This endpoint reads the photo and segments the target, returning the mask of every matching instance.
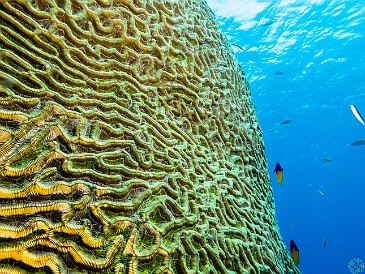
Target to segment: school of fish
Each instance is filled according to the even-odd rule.
[[[298,266],[299,264],[299,250],[296,244],[293,240],[290,240],[290,242],[289,246],[292,259],[295,265]],[[283,180],[283,170],[284,170],[280,164],[281,163],[276,163],[275,168],[273,173],[277,174],[276,175],[276,178],[280,186],[282,184]],[[365,122],[361,114],[355,105],[350,105],[350,108],[352,112],[355,117],[361,124],[365,126]],[[365,145],[365,139],[361,139],[363,140],[354,141],[354,142],[349,145],[351,146],[358,146]],[[316,187],[320,195],[325,196],[325,194],[324,190],[317,186]],[[279,124],[284,125],[288,124],[292,122],[292,120],[286,120],[282,122]],[[326,158],[322,158],[322,162],[327,163],[329,163],[333,160]],[[323,248],[326,249],[327,243],[326,239],[323,239]],[[268,132],[277,132],[277,130],[271,130]]]

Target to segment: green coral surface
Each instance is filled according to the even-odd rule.
[[[204,0],[3,0],[0,4],[0,273],[285,273],[299,273],[281,239],[278,228],[262,136],[250,95],[248,83],[220,28]]]

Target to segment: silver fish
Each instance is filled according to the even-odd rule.
[[[258,24],[258,25],[263,26],[268,26],[274,23],[275,22],[268,18],[264,18],[260,20]]]
[[[316,187],[317,189],[320,194],[324,196],[325,194],[325,193],[322,189],[317,186]]]
[[[361,124],[365,125],[364,119],[363,118],[360,113],[357,109],[356,106],[352,105],[350,105],[351,110],[354,115]]]

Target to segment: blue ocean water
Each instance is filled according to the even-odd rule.
[[[359,258],[365,261],[365,146],[350,146],[352,142],[365,139],[365,128],[355,117],[349,108],[352,103],[365,116],[365,2],[356,0],[268,0],[264,1],[252,0],[207,0],[221,25],[245,73],[250,84],[252,96],[263,132],[270,172],[274,170],[277,161],[284,167],[284,179],[282,185],[277,184],[275,176],[271,174],[278,220],[281,234],[288,248],[291,238],[295,241],[300,251],[299,269],[306,274],[328,273],[345,274],[349,273],[348,264],[352,258]],[[293,120],[290,124],[279,124],[286,120]],[[325,195],[320,194],[319,187]],[[324,238],[327,244],[324,249]]]

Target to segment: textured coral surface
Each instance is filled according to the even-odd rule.
[[[275,216],[274,205],[261,134],[245,77],[204,0],[0,0],[0,273],[297,273],[279,234]]]

